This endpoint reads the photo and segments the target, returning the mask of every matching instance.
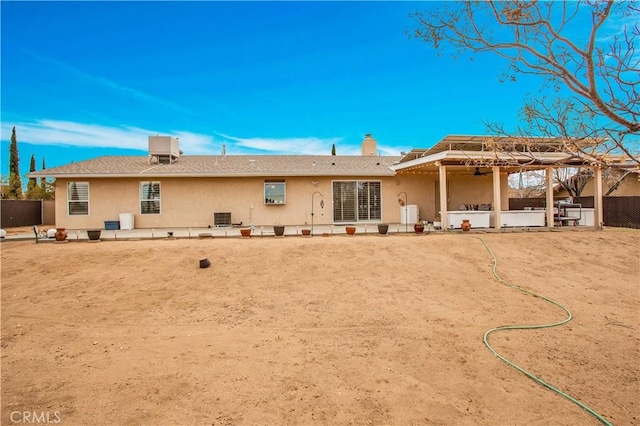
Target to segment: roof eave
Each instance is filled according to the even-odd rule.
[[[270,177],[327,177],[342,176],[349,177],[372,176],[378,176],[383,177],[396,175],[393,170],[389,169],[385,171],[371,172],[353,172],[343,173],[339,172],[331,173],[254,173],[250,174],[242,173],[191,173],[177,174],[137,173],[133,174],[101,173],[96,174],[86,173],[58,174],[28,174],[27,177],[39,178],[43,177],[61,179],[100,179],[107,178],[111,179],[122,178],[215,178],[234,177],[232,178]]]

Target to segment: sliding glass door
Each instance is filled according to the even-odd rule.
[[[378,181],[333,181],[333,218],[334,222],[338,222],[381,221],[381,183]]]

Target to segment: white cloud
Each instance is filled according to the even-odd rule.
[[[129,126],[107,126],[66,121],[44,119],[30,122],[2,123],[1,132],[2,140],[10,141],[12,126],[16,127],[19,142],[41,145],[49,145],[130,149],[146,152],[148,145],[148,136],[158,134],[176,137],[180,139],[180,149],[187,155],[219,154],[224,143],[228,154],[274,154],[329,155],[335,142],[338,155],[360,155],[360,144],[352,145],[341,143],[342,138],[324,138],[310,137],[288,138],[264,138],[260,137],[244,138],[221,134],[213,136],[178,130],[174,130],[166,132]],[[379,146],[379,151],[384,155],[398,155],[397,149]]]
[[[338,144],[343,138],[328,138],[324,139],[315,137],[285,138],[281,139],[275,138],[263,138],[259,137],[247,138],[242,138],[221,134],[222,137],[233,142],[233,146],[242,150],[257,151],[266,154],[294,154],[317,155],[329,155],[333,144]],[[351,147],[344,147],[350,152],[340,152],[339,155],[349,155],[356,154]]]
[[[412,148],[410,147],[391,147],[382,145],[378,145],[378,152],[383,156],[399,156],[401,151],[410,152]],[[359,150],[357,154],[361,153],[360,152]]]
[[[1,130],[2,140],[10,140],[12,127],[16,127],[19,142],[41,145],[52,145],[130,149],[146,151],[148,147],[148,136],[158,134],[157,131],[128,126],[114,127],[55,120],[39,120],[32,122],[14,123],[10,124],[3,121]],[[180,138],[181,149],[188,154],[209,154],[217,149],[212,137],[195,133],[182,131],[173,131],[168,134]]]

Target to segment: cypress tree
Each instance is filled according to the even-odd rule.
[[[40,184],[43,194],[46,192],[46,177],[42,177],[40,181]],[[42,163],[42,170],[45,170],[46,168],[45,162],[45,158],[43,156]]]
[[[27,192],[31,192],[36,188],[37,184],[37,179],[35,178],[29,178],[27,188]],[[35,154],[32,154],[32,156],[30,162],[30,167],[29,172],[35,172],[36,170],[36,163]]]
[[[335,156],[336,155],[336,151],[335,142],[332,146],[331,155]]]
[[[16,132],[15,126],[13,126],[10,146],[9,167],[9,191],[8,198],[18,199],[22,198],[22,185],[20,176],[19,161]]]

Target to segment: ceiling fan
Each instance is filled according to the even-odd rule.
[[[474,176],[481,176],[489,174],[492,174],[489,171],[485,172],[480,171],[480,167],[475,167],[475,169],[473,173],[468,173],[466,174],[470,174]]]

